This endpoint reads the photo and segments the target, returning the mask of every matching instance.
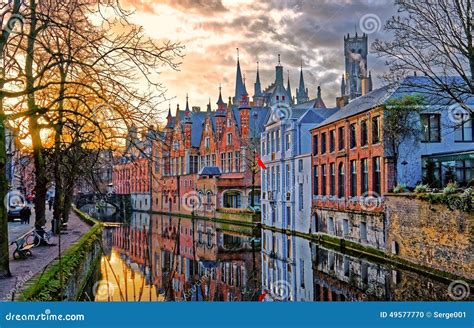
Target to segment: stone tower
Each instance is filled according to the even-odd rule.
[[[363,33],[361,37],[356,33],[354,37],[349,36],[351,35],[344,36],[345,73],[343,84],[341,88],[341,96],[347,95],[351,100],[364,94],[362,89],[363,85],[362,81],[368,78],[367,65],[368,43],[367,34]]]

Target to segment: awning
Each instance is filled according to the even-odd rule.
[[[464,160],[474,160],[474,152],[461,152],[463,153],[459,153],[441,154],[437,155],[423,156],[423,159],[430,159],[434,161],[441,162],[459,161]]]

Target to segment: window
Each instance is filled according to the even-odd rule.
[[[367,227],[365,222],[361,222],[360,225],[360,239],[362,242],[366,242],[367,240]]]
[[[289,205],[287,208],[286,206],[286,210],[287,224],[287,228],[290,229],[291,229],[291,224],[292,220],[291,213],[291,208]]]
[[[290,188],[291,184],[290,170],[290,166],[288,163],[286,166],[286,187],[289,188]]]
[[[301,173],[303,170],[303,161],[304,160],[300,159],[298,161],[298,171]]]
[[[271,169],[271,187],[272,191],[276,190],[275,185],[275,167],[272,166]]]
[[[334,152],[335,148],[335,131],[333,130],[331,131],[330,132],[330,152]]]
[[[226,155],[225,153],[221,153],[221,168],[223,173],[226,172]]]
[[[375,144],[380,142],[380,117],[378,116],[372,118],[372,144]]]
[[[321,190],[321,194],[325,196],[326,194],[326,187],[327,179],[326,164],[323,164],[321,168],[322,172]]]
[[[232,133],[228,133],[227,136],[227,145],[232,145]]]
[[[206,161],[205,165],[208,166],[210,166],[211,162],[210,161],[210,155],[206,155]]]
[[[351,197],[353,197],[357,196],[357,161],[353,160],[355,161],[351,161]]]
[[[276,168],[276,189],[278,193],[280,190],[280,165],[277,165]]]
[[[212,166],[214,166],[215,168],[216,164],[216,154],[212,154]]]
[[[236,151],[235,154],[235,170],[236,172],[240,172],[241,170],[240,156],[240,152],[238,151]]]
[[[313,154],[316,155],[318,154],[318,135],[314,135],[313,138]]]
[[[305,286],[304,279],[305,275],[304,270],[304,260],[300,258],[300,285],[303,289]]]
[[[367,122],[368,121],[365,120],[361,121],[361,146],[366,146],[368,143],[367,126]]]
[[[380,157],[374,157],[373,160],[373,191],[379,195],[380,195],[381,191],[381,176]]]
[[[272,131],[271,134],[271,152],[274,152],[275,150],[275,131]]]
[[[280,130],[277,130],[276,133],[276,150],[277,152],[280,151]]]
[[[342,162],[339,164],[338,171],[338,196],[339,198],[343,198],[345,194],[345,180],[344,165]]]
[[[343,150],[345,147],[345,138],[344,127],[339,127],[338,132],[338,150]]]
[[[314,166],[313,169],[314,180],[313,183],[313,195],[318,195],[319,191],[318,184],[319,184],[318,177],[318,166]]]
[[[356,137],[356,124],[351,124],[350,127],[350,148],[352,149],[356,147],[357,146]]]
[[[263,138],[261,144],[261,151],[262,155],[265,155],[266,154],[265,147],[265,138]]]
[[[270,139],[270,134],[267,134],[267,139],[266,146],[267,154],[266,152],[267,156],[270,152],[270,146],[271,148]]]
[[[343,219],[343,237],[345,237],[349,235],[349,223],[348,219]]]
[[[230,152],[228,154],[228,170],[229,172],[233,172],[233,154],[234,153]]]
[[[327,230],[329,234],[334,234],[334,219],[331,217],[329,217],[327,223]]]
[[[206,149],[210,148],[210,137],[206,137],[205,140],[205,145]]]
[[[303,183],[300,183],[299,186],[299,209],[300,211],[303,210],[303,203],[304,199],[303,194],[304,194]]]
[[[459,160],[461,161],[456,161],[456,180],[459,184],[463,185],[466,184],[473,179],[474,179],[474,160]]]
[[[322,133],[321,136],[321,154],[325,154],[326,152],[326,141],[327,143],[326,137],[326,133]]]
[[[331,163],[330,166],[330,195],[333,196],[335,195],[335,163]]]
[[[286,149],[287,151],[290,150],[291,146],[291,133],[287,133],[286,136]]]
[[[361,172],[362,176],[361,183],[361,193],[363,194],[367,192],[368,192],[368,162],[367,158],[361,160]]]
[[[455,129],[455,141],[461,142],[464,141],[474,141],[474,133],[473,126],[474,116],[472,116],[466,113],[462,114],[457,114],[461,116],[459,120],[457,121],[457,125]]]
[[[421,114],[420,116],[422,132],[422,142],[440,142],[440,114]]]

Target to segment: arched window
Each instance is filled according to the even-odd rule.
[[[343,198],[345,194],[345,180],[344,165],[342,162],[339,164],[338,171],[338,196],[339,198]]]

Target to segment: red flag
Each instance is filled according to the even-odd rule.
[[[263,169],[266,169],[266,166],[265,165],[258,154],[256,155],[257,159],[257,162],[259,166]]]

